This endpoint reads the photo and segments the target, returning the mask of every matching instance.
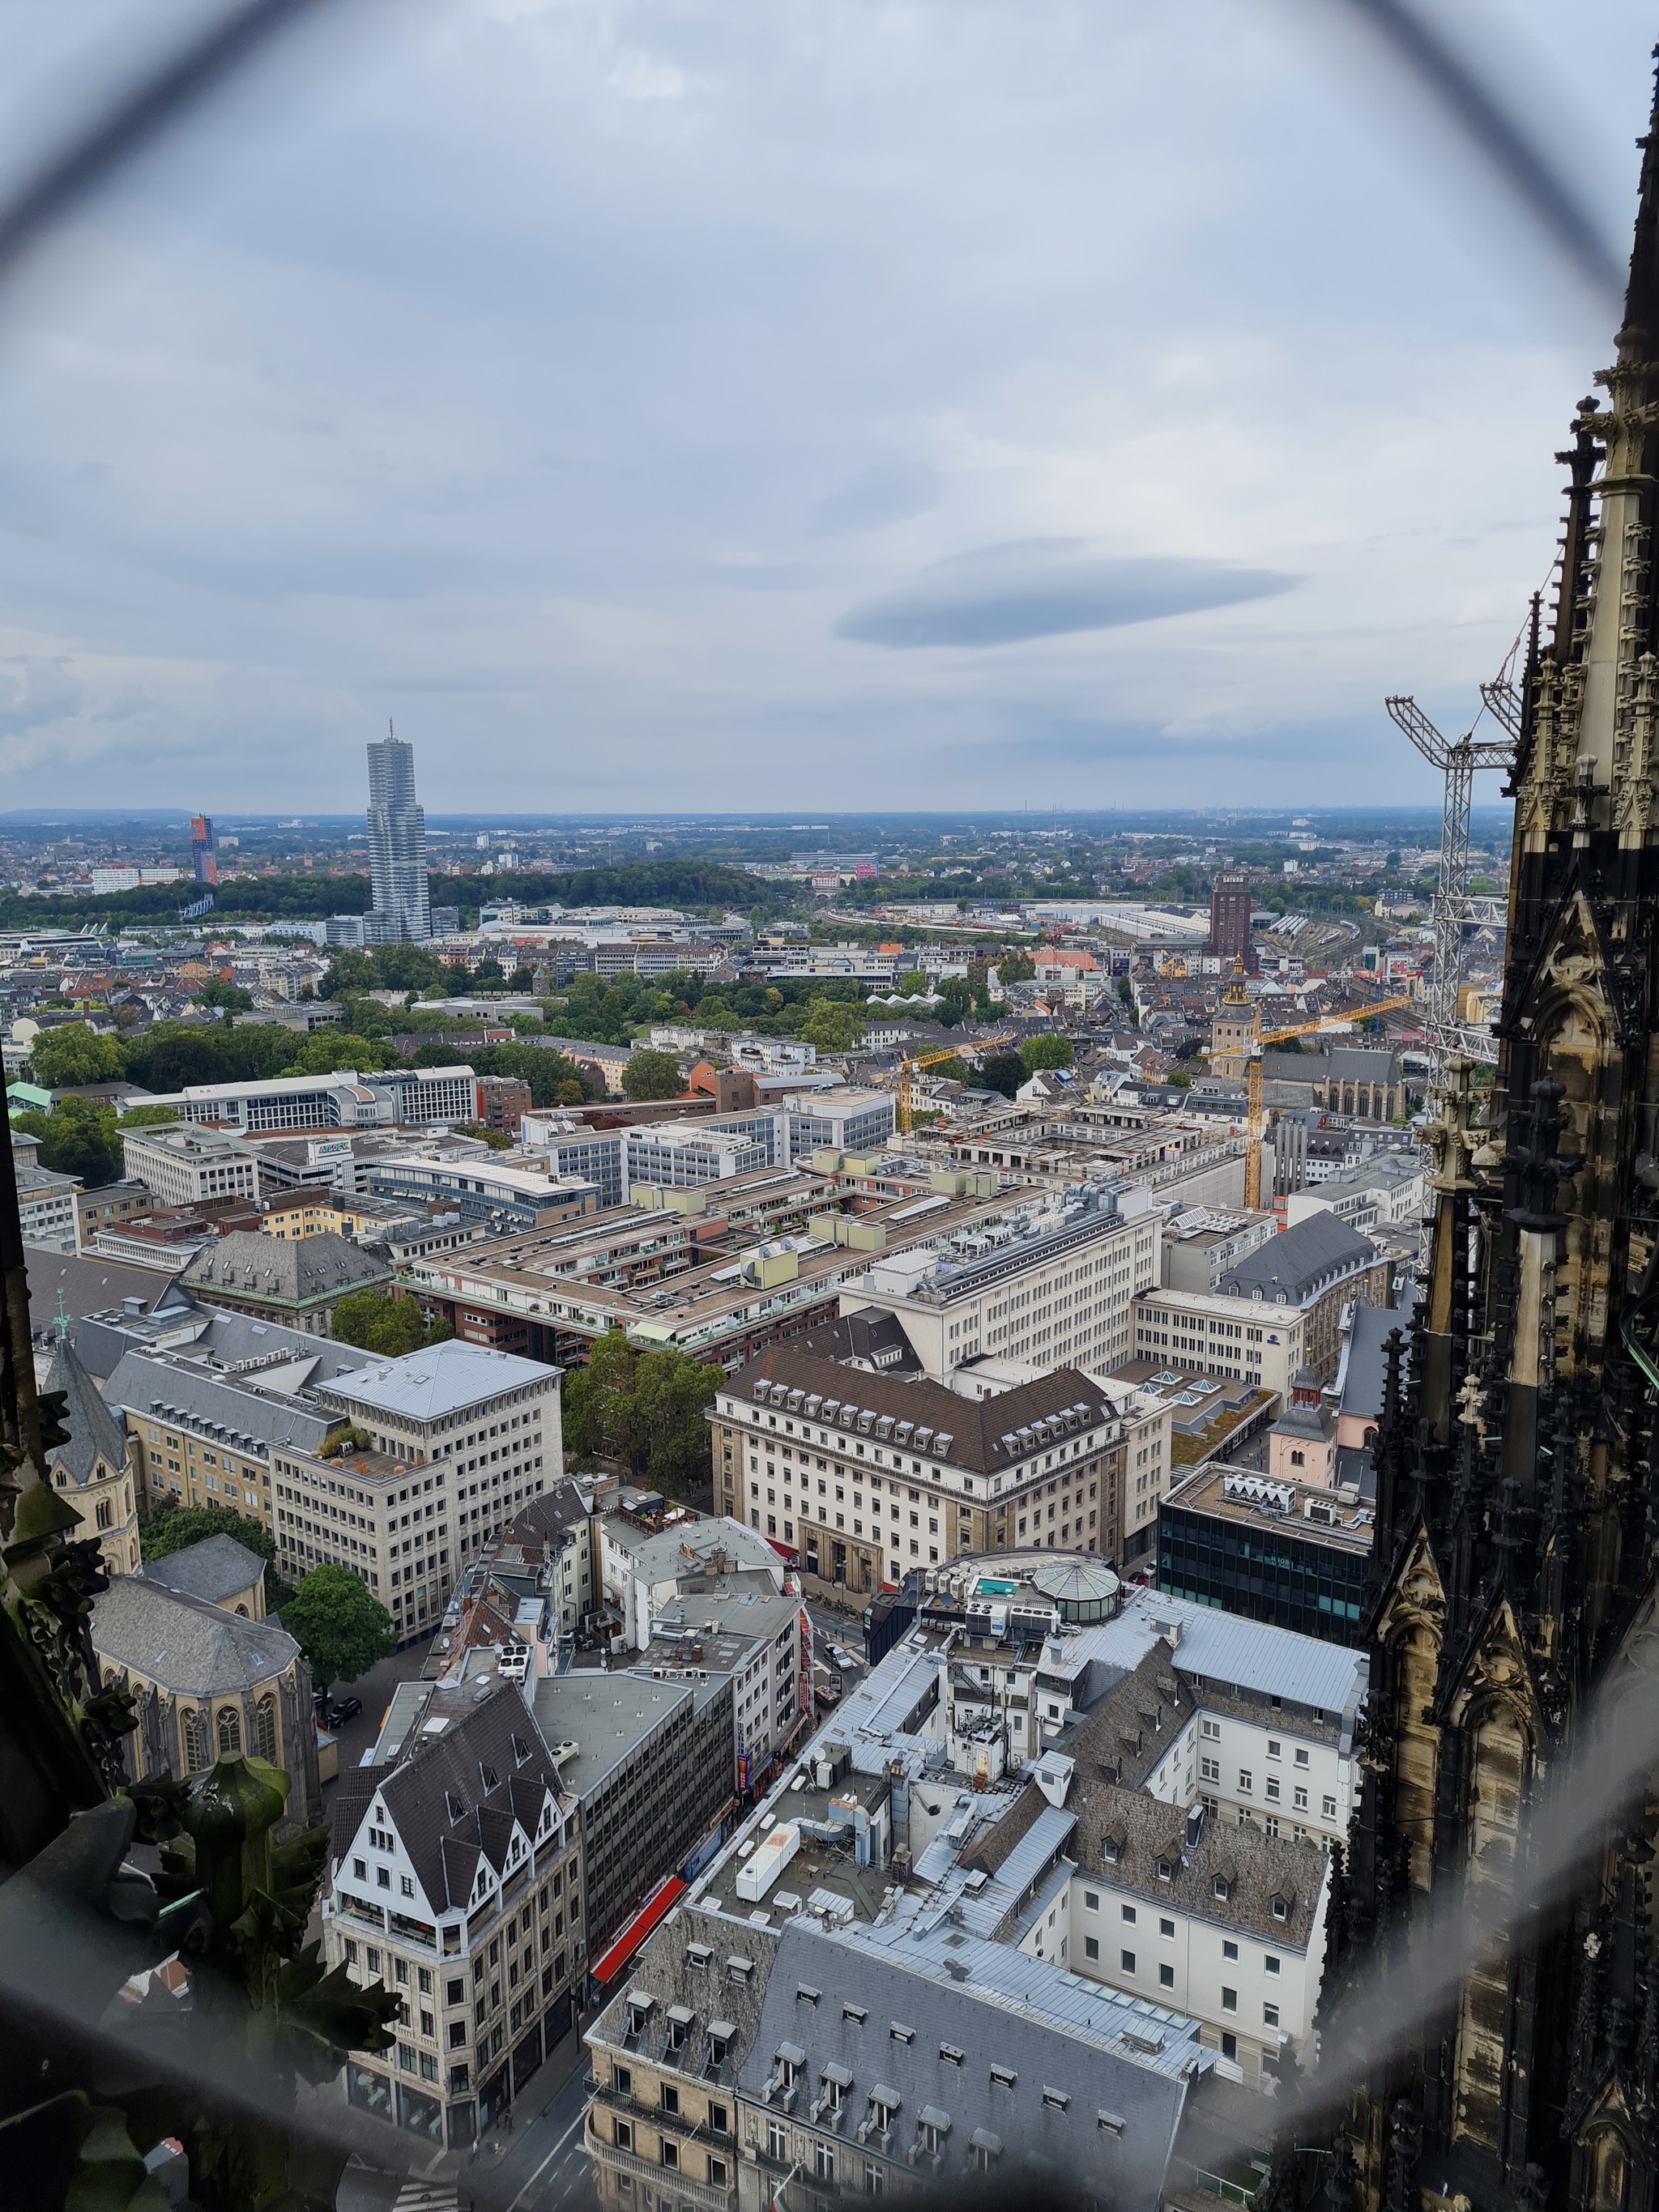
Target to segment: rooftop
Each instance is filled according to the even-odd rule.
[[[218,1607],[258,1581],[264,1573],[264,1559],[230,1536],[220,1533],[158,1559],[146,1561],[139,1571],[149,1581]]]
[[[356,1407],[428,1424],[515,1389],[548,1385],[559,1371],[542,1363],[454,1339],[400,1357],[357,1367],[329,1383],[329,1398]]]
[[[92,1632],[94,1649],[103,1661],[129,1669],[177,1694],[201,1696],[254,1689],[285,1670],[298,1656],[298,1645],[275,1619],[248,1620],[185,1592],[173,1589],[143,1575],[120,1575],[93,1601]]]

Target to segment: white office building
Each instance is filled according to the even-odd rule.
[[[196,1127],[173,1128],[145,1127],[122,1134],[124,1172],[129,1179],[141,1182],[166,1206],[186,1206],[207,1201],[258,1197],[258,1163],[256,1156],[230,1136],[216,1129]]]

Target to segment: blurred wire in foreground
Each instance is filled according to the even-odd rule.
[[[249,0],[160,63],[139,81],[127,87],[0,205],[0,283],[3,283],[27,253],[51,228],[162,137],[194,105],[210,97],[270,41],[317,4],[317,0]]]
[[[1617,320],[1622,312],[1626,273],[1599,226],[1550,157],[1498,96],[1405,0],[1344,0],[1352,15],[1383,41],[1474,147],[1532,222]]]

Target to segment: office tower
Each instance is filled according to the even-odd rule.
[[[217,884],[216,847],[213,822],[204,813],[191,819],[192,874],[197,882],[210,885]]]
[[[1212,880],[1210,920],[1210,951],[1227,961],[1241,961],[1247,973],[1255,973],[1257,963],[1251,940],[1252,902],[1249,876],[1242,872],[1220,871]]]
[[[1645,1745],[1659,1552],[1659,1374],[1653,1339],[1659,1223],[1659,616],[1651,544],[1659,499],[1659,114],[1645,139],[1634,255],[1614,365],[1597,376],[1611,402],[1580,401],[1565,447],[1567,514],[1550,635],[1534,621],[1512,778],[1516,810],[1498,1068],[1484,1092],[1466,1058],[1449,1057],[1431,1142],[1435,1214],[1426,1289],[1407,1346],[1389,1339],[1379,1431],[1373,1571],[1362,1629],[1370,1650],[1367,1778],[1334,1902],[1320,2071],[1357,2064],[1364,2083],[1328,2166],[1328,2201],[1365,2209],[1462,2204],[1479,2212],[1650,2212],[1659,2199],[1659,1960],[1652,1899],[1656,1821]],[[1407,2034],[1390,2034],[1372,1975],[1378,1960],[1402,1962],[1414,2017]],[[1595,1783],[1595,1747],[1623,1753],[1623,1802]],[[1502,1934],[1461,1953],[1453,1944],[1460,1908]],[[1547,1883],[1552,1816],[1561,1879]]]
[[[432,935],[422,811],[416,799],[412,747],[391,735],[368,746],[370,793],[368,825],[373,893],[373,941],[427,940]]]

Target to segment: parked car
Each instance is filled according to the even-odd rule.
[[[331,1701],[327,1710],[327,1720],[330,1729],[337,1730],[361,1714],[362,1708],[361,1698],[349,1696]]]

